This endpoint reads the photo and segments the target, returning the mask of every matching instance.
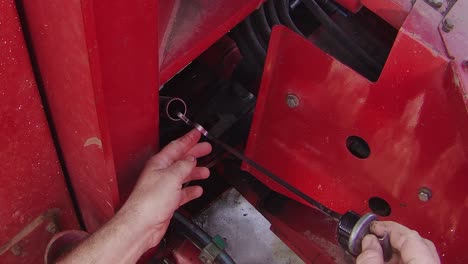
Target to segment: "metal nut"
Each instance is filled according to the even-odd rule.
[[[288,106],[288,107],[293,108],[297,108],[295,107],[299,106],[299,99],[296,95],[292,94],[288,94],[286,98],[286,102]]]
[[[432,197],[432,191],[429,189],[425,187],[424,187],[420,189],[418,195],[419,199],[424,202],[428,202]]]
[[[453,20],[449,18],[445,18],[443,21],[443,28],[442,26],[443,31],[448,33],[449,32],[452,30],[453,30],[454,26],[455,26]]]
[[[440,8],[443,5],[444,1],[445,0],[428,0],[428,3],[432,6],[436,8]]]

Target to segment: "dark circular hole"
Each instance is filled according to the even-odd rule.
[[[349,136],[346,140],[346,146],[350,153],[352,154],[356,157],[360,159],[365,159],[369,157],[370,155],[370,148],[368,144],[365,140],[360,137],[356,136]]]
[[[389,216],[391,213],[391,208],[387,201],[384,200],[384,199],[377,197],[373,197],[369,199],[368,203],[369,207],[372,211],[374,213],[380,216]]]

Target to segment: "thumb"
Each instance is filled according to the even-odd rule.
[[[367,234],[364,238],[362,242],[362,252],[358,257],[356,261],[357,264],[383,264],[384,262],[382,249],[378,241],[377,237],[371,234]]]

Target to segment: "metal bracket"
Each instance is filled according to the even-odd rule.
[[[21,255],[21,251],[14,247],[16,245],[28,235],[32,232],[37,228],[47,221],[50,221],[50,224],[46,228],[47,232],[56,233],[58,230],[57,221],[57,217],[61,209],[56,208],[52,208],[43,213],[37,217],[31,222],[26,226],[12,238],[4,244],[0,246],[0,255],[2,255],[10,249],[14,250],[14,255]]]
[[[202,250],[199,256],[200,261],[205,264],[212,264],[220,253],[224,250],[226,246],[226,242],[218,235],[216,235],[213,239],[211,243],[210,243],[204,248]]]

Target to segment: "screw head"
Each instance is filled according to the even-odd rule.
[[[288,107],[293,108],[297,108],[295,107],[299,106],[299,99],[296,95],[292,94],[288,94],[286,98],[286,102],[288,106]]]
[[[443,30],[446,32],[451,32],[449,31],[453,30],[454,26],[455,26],[453,20],[449,18],[445,18],[443,21]]]
[[[432,6],[436,8],[440,8],[443,5],[444,1],[445,0],[428,0],[428,3]]]
[[[428,202],[432,197],[432,191],[429,189],[425,187],[424,187],[419,190],[418,195],[419,199],[424,202]]]

